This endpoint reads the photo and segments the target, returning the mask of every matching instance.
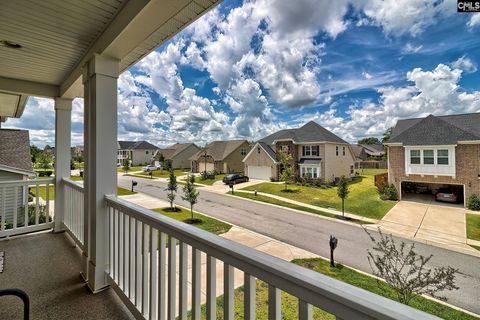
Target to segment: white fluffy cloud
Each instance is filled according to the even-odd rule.
[[[450,64],[452,68],[462,70],[468,73],[472,73],[477,71],[477,66],[475,62],[474,62],[469,58],[464,55]]]
[[[388,128],[394,126],[398,119],[409,117],[422,117],[432,113],[438,115],[476,112],[480,112],[480,91],[467,92],[460,87],[459,83],[463,71],[440,63],[435,69],[428,71],[416,68],[406,74],[406,78],[412,85],[401,87],[385,87],[378,90],[381,95],[378,104],[370,101],[362,101],[357,105],[353,105],[347,110],[348,117],[340,116],[334,107],[327,112],[307,115],[300,120],[304,121],[314,119],[334,132],[348,140],[353,142],[362,137],[371,135],[380,136]]]
[[[469,28],[473,28],[480,25],[480,13],[477,13],[473,14],[467,23],[467,25]]]

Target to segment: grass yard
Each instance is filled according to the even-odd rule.
[[[198,224],[194,224],[192,225],[200,229],[219,235],[228,232],[232,226],[228,224],[207,216],[198,213],[194,211],[194,218],[203,220]],[[185,208],[176,207],[181,210],[177,212],[169,212],[164,210],[169,208],[163,208],[154,209],[152,210],[169,217],[174,219],[178,221],[184,221],[191,218],[190,210],[184,209]]]
[[[156,171],[152,171],[152,173],[153,177],[162,178],[168,178],[169,176],[169,172],[166,170],[154,170]],[[175,177],[176,176],[183,176],[187,174],[188,173],[182,170],[174,170]],[[147,172],[143,172],[139,173],[134,174],[140,176],[150,178],[150,174]]]
[[[301,206],[262,195],[255,196],[254,194],[242,192],[235,192],[234,195],[240,197],[253,200],[258,201],[290,208],[324,216],[332,218],[338,218],[338,216],[324,211],[312,209],[312,208]],[[369,223],[354,219],[349,220],[349,222],[360,224],[367,224]],[[228,194],[232,194],[229,191]]]
[[[350,192],[345,202],[345,211],[354,214],[375,219],[380,219],[397,203],[394,201],[387,201],[381,200],[378,194],[377,189],[374,184],[374,175],[364,175],[360,180],[349,183]],[[320,188],[292,185],[288,185],[289,192],[284,192],[284,184],[270,183],[266,182],[244,188],[246,190],[262,192],[279,196],[316,206],[341,210],[341,201],[337,194],[337,187],[327,188]]]
[[[135,194],[138,192],[133,192],[133,193],[129,190],[124,188],[118,187],[117,190],[117,195],[119,196]],[[46,186],[40,186],[39,189],[39,197],[46,201],[46,195],[47,191]],[[52,184],[49,189],[49,200],[55,200],[55,188]],[[34,187],[30,188],[30,189],[32,196],[36,197],[36,189],[37,188]],[[77,181],[82,179],[71,179],[75,181]],[[79,177],[74,177],[77,178],[81,178]]]
[[[133,166],[132,168],[131,166],[128,172],[130,172],[141,171],[143,166]],[[124,173],[123,167],[117,167],[117,172]]]
[[[201,180],[200,174],[195,177],[195,182],[201,184],[209,185],[213,185],[214,183],[218,181],[222,181],[226,174],[219,174],[215,176],[215,179],[209,179]]]
[[[387,173],[388,170],[386,169],[358,169],[354,170],[356,171],[361,175],[375,175],[385,173]]]
[[[478,214],[468,214],[466,215],[467,229],[467,238],[474,240],[480,240],[480,215]]]
[[[330,268],[328,261],[318,258],[314,259],[303,259],[293,260],[292,263],[305,267],[336,279],[364,289],[396,301],[395,293],[392,288],[386,286],[384,291],[378,287],[376,279],[367,275],[363,274],[341,265],[337,264],[335,268]],[[460,320],[479,319],[462,312],[420,296],[413,299],[411,305],[413,307],[448,320]],[[264,282],[257,280],[256,303],[256,309],[257,315],[256,319],[264,320],[268,319],[268,285]],[[298,299],[284,292],[281,293],[283,319],[293,320],[298,319]],[[235,319],[244,319],[243,312],[244,302],[243,287],[238,287],[234,293]],[[313,319],[318,320],[335,320],[334,316],[324,311],[317,308],[313,308]],[[223,296],[217,297],[217,319],[223,319]],[[206,314],[206,306],[202,304],[202,319]],[[191,319],[190,313],[188,318]]]

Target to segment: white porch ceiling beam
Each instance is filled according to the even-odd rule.
[[[60,91],[59,87],[54,85],[23,80],[1,77],[0,78],[0,91],[18,94],[23,95],[45,97],[53,98],[58,96]]]
[[[83,90],[81,81],[82,69],[87,61],[91,59],[95,53],[102,54],[108,46],[110,46],[121,34],[149,2],[149,0],[136,0],[134,1],[128,1],[109,25],[106,29],[94,43],[70,73],[64,80],[60,86],[60,96],[66,98],[74,98],[82,94],[82,90]]]

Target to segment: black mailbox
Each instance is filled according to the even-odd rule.
[[[137,186],[138,182],[137,184],[137,181],[132,180],[131,189],[132,192],[134,192],[134,186]]]

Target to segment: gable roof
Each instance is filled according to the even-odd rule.
[[[220,161],[224,159],[243,144],[249,142],[246,140],[228,140],[224,141],[215,141],[208,144],[201,150],[189,159],[195,160],[206,151],[208,155],[209,155],[216,161]]]
[[[385,152],[383,144],[373,144],[369,145],[365,144],[362,144],[359,146],[363,147],[366,153],[371,156],[381,156],[385,154]]]
[[[141,150],[156,150],[159,148],[158,147],[146,141],[118,141],[118,149],[121,150],[136,150],[134,149]]]
[[[155,155],[159,153],[163,154],[166,160],[167,159],[171,159],[179,154],[189,147],[194,145],[199,151],[199,148],[193,143],[176,143],[164,149],[158,149],[158,150]]]
[[[0,165],[6,170],[9,168],[15,169],[26,172],[26,174],[33,173],[31,158],[29,136],[29,131],[24,130],[4,129],[0,129]]]
[[[352,150],[353,154],[354,155],[356,159],[360,159],[361,161],[362,153],[364,151],[364,147],[361,145],[355,144],[351,144],[350,146]]]
[[[398,143],[405,145],[447,145],[456,144],[460,141],[465,141],[480,140],[480,113],[475,114],[468,114],[449,116],[436,116],[430,115],[425,118],[401,120],[398,121],[392,133],[392,136],[387,144]]]
[[[319,142],[331,142],[336,143],[347,144],[347,142],[330,131],[326,129],[317,123],[313,121],[309,121],[300,128],[288,129],[281,130],[270,135],[260,140],[260,142],[263,142],[269,145],[273,145],[275,141],[282,140],[292,140],[296,143]]]

